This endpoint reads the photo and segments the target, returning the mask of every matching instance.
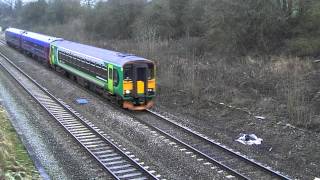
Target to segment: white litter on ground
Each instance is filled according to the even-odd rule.
[[[320,180],[320,178],[316,177],[315,176],[314,180]]]
[[[266,118],[262,116],[255,116],[256,119],[265,120]]]
[[[284,126],[286,126],[292,128],[296,128],[296,127],[288,123]]]
[[[260,145],[263,140],[264,139],[259,138],[254,134],[246,134],[240,133],[238,139],[234,140],[237,141],[243,144],[248,145]]]

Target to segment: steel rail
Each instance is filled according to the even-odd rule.
[[[57,120],[59,124],[63,126],[66,131],[71,134],[80,145],[111,175],[116,179],[159,179],[142,166],[119,148],[102,134],[98,128],[93,126],[89,121],[81,117],[79,113],[78,113],[63,102],[54,96],[47,90],[29,76],[18,67],[0,51],[0,56],[8,62],[21,75],[20,79],[14,75],[14,73],[4,63],[0,61],[0,65],[17,81],[19,85],[39,103],[53,118]],[[21,78],[25,78],[35,86],[31,88],[37,87],[39,89],[28,89]]]

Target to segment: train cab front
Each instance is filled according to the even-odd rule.
[[[129,63],[124,65],[123,72],[123,92],[124,96],[123,107],[124,108],[132,110],[144,110],[152,107],[154,103],[153,100],[155,96],[156,89],[155,74],[155,68],[154,64],[150,61],[139,61],[137,62]]]

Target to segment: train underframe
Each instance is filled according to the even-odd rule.
[[[149,101],[146,100],[144,104],[136,105],[132,102],[130,101],[123,101],[122,106],[122,108],[136,111],[143,110],[151,108],[154,104],[154,101],[151,100]]]

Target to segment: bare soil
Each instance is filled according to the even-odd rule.
[[[191,96],[181,91],[171,91],[170,95],[157,97],[157,105],[154,109],[161,112],[167,112],[179,118],[174,118],[175,120],[216,140],[264,164],[282,172],[290,177],[301,179],[313,179],[320,176],[320,155],[319,151],[320,147],[320,134],[306,129],[297,128],[291,125],[285,117],[277,116],[273,112],[264,110],[262,114],[249,114],[247,112],[233,109],[205,100],[201,103],[195,103]],[[252,133],[263,139],[262,145],[247,146],[235,141],[236,137],[241,133]],[[266,117],[266,119],[260,119],[253,117],[256,115]],[[159,90],[162,90],[161,85]],[[260,107],[257,104],[257,109]]]

